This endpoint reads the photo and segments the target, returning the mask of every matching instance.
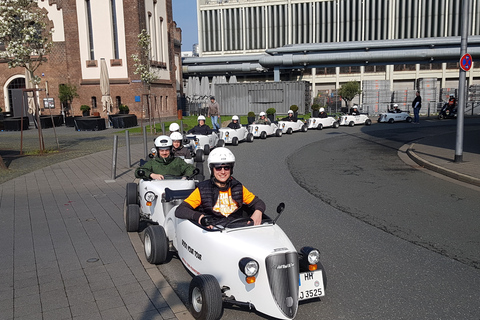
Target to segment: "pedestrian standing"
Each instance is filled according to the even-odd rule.
[[[415,124],[419,124],[419,113],[421,106],[421,100],[420,91],[416,91],[416,97],[413,101],[412,103],[412,107],[414,112],[414,119],[413,123]]]
[[[218,122],[219,120],[220,115],[219,108],[219,104],[216,102],[214,96],[210,97],[210,102],[208,105],[208,117],[211,117],[212,127],[213,130],[217,130],[220,129],[220,126]]]

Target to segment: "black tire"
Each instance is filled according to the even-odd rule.
[[[348,125],[351,127],[352,127],[356,124],[352,121],[350,121]]]
[[[370,126],[372,123],[371,119],[367,119],[365,122],[365,125]]]
[[[394,120],[395,119],[392,118],[388,119],[388,123],[391,124],[395,123],[394,122]]]
[[[220,147],[224,147],[225,146],[225,142],[222,138],[222,140],[218,140],[217,145],[215,146]]]
[[[320,123],[319,123],[316,129],[319,130],[323,130],[323,125]]]
[[[189,299],[192,315],[195,319],[212,320],[220,319],[222,315],[223,311],[222,293],[218,281],[213,275],[203,274],[194,277],[190,283],[189,290]]]
[[[136,204],[127,204],[126,202],[127,198],[125,201],[124,210],[124,221],[127,233],[128,232],[136,232],[139,230],[140,214],[140,209],[138,205]]]
[[[233,146],[237,146],[239,143],[238,137],[233,137],[232,140],[232,144]]]
[[[264,131],[262,131],[260,135],[261,140],[262,139],[266,139],[267,137],[267,133]]]
[[[308,126],[305,124],[304,124],[301,129],[302,132],[307,132],[308,130]]]
[[[411,123],[413,120],[411,117],[407,117],[406,120],[407,123]]]
[[[203,181],[205,177],[204,176],[204,167],[203,162],[197,162],[195,165],[199,172],[195,177],[196,180]]]
[[[168,250],[168,240],[165,231],[163,227],[159,225],[151,225],[145,229],[144,238],[144,248],[145,256],[148,262],[152,264],[161,264],[165,262],[167,258]]]
[[[252,142],[254,141],[254,137],[252,133],[248,133],[246,138],[247,142]]]
[[[292,128],[288,128],[286,132],[288,134],[292,134],[293,133],[293,129]]]
[[[205,155],[209,155],[210,151],[210,147],[209,145],[205,145],[203,150]]]
[[[441,120],[445,118],[443,113],[441,113],[438,115],[438,119]]]
[[[126,188],[126,200],[127,205],[132,204],[139,204],[138,199],[137,183],[127,183]]]
[[[338,121],[337,121],[333,123],[333,128],[339,128],[339,124]]]
[[[276,137],[281,137],[283,133],[282,129],[277,129],[275,133]]]
[[[195,162],[201,162],[205,161],[203,159],[204,151],[200,149],[199,148],[196,152],[195,157]]]

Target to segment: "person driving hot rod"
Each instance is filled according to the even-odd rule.
[[[195,166],[188,164],[183,160],[174,156],[172,152],[172,139],[164,134],[155,139],[155,146],[158,156],[150,160],[135,170],[135,178],[149,178],[155,180],[164,180],[164,175],[183,176],[190,176],[194,174]],[[145,175],[140,175],[140,171],[144,171]]]
[[[213,217],[215,224],[221,225],[242,217],[244,212],[251,213],[250,217],[255,225],[261,224],[263,212],[265,211],[265,203],[251,192],[237,180],[232,175],[235,162],[235,157],[229,149],[224,147],[218,147],[211,151],[207,161],[211,176],[209,180],[198,183],[197,188],[176,208],[175,217],[183,219],[188,219],[200,223],[202,218],[207,215]]]

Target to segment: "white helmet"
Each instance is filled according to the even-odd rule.
[[[239,118],[237,115],[233,115],[235,116],[232,116],[232,121],[235,120],[237,120],[238,122]]]
[[[183,135],[179,132],[175,132],[171,133],[170,137],[172,141],[179,141],[183,140]]]
[[[235,157],[233,153],[227,148],[223,147],[217,147],[211,151],[208,157],[207,163],[211,174],[213,174],[213,172],[212,168],[217,165],[227,164],[231,164],[231,173],[233,173],[233,169],[235,162]]]
[[[261,117],[262,116],[266,116],[266,113],[264,112],[260,112],[259,116]]]
[[[452,93],[451,92],[450,97],[454,97],[454,94]]]
[[[171,132],[175,132],[180,130],[180,128],[179,124],[178,124],[174,122],[175,123],[171,123],[169,127],[169,131]]]
[[[294,112],[292,110],[288,110],[288,114],[293,114]]]
[[[171,149],[172,145],[172,139],[169,137],[165,135],[161,135],[156,138],[154,143],[156,148],[160,150],[161,149]]]
[[[399,106],[397,105],[399,104],[394,104],[393,106],[394,108]]]
[[[207,120],[205,118],[205,116],[201,115],[199,117],[198,115],[197,121],[203,120],[203,121]]]
[[[325,110],[322,106],[319,110],[320,112],[324,112]]]

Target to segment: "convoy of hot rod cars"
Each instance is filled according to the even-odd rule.
[[[165,176],[164,180],[154,180],[144,177],[127,184],[124,205],[124,221],[127,232],[140,232],[143,239],[145,259],[152,264],[163,264],[169,262],[168,256],[174,254],[192,276],[190,284],[188,302],[191,313],[195,319],[220,319],[225,305],[247,306],[269,317],[280,319],[293,319],[301,306],[299,302],[325,296],[327,283],[326,272],[321,262],[319,249],[307,245],[298,250],[276,222],[286,207],[283,203],[279,204],[276,212],[265,212],[260,225],[247,224],[249,217],[237,219],[225,225],[181,219],[175,216],[175,210],[195,189],[200,177],[197,170],[191,177]],[[202,166],[212,149],[226,145],[236,146],[242,141],[253,142],[255,138],[266,139],[269,135],[278,137],[298,131],[305,132],[309,129],[337,128],[341,125],[352,127],[361,123],[368,126],[372,123],[367,114],[345,115],[336,117],[311,118],[305,121],[276,121],[266,124],[250,124],[236,129],[222,128],[208,136],[184,134],[184,147],[189,148],[197,167]],[[409,113],[382,113],[377,122],[411,121]]]

